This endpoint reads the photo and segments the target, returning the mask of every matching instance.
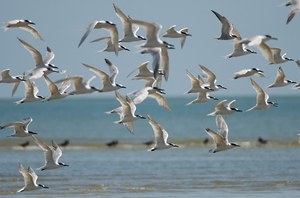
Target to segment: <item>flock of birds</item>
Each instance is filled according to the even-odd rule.
[[[170,107],[164,96],[165,91],[161,86],[163,80],[167,81],[169,77],[169,62],[168,49],[174,49],[174,45],[162,40],[162,38],[173,38],[180,39],[180,45],[183,49],[186,39],[191,36],[187,27],[177,30],[175,25],[170,27],[161,37],[160,32],[162,25],[132,18],[122,12],[118,6],[113,4],[114,9],[123,26],[123,38],[120,39],[116,24],[110,21],[95,21],[88,26],[78,45],[79,48],[94,29],[101,29],[109,32],[110,36],[98,38],[91,42],[107,41],[107,47],[101,51],[114,52],[117,56],[120,50],[129,50],[122,43],[141,41],[146,42],[140,46],[141,54],[150,54],[152,58],[152,69],[148,68],[149,61],[142,64],[127,76],[137,73],[133,79],[146,81],[145,86],[123,97],[118,90],[127,87],[115,81],[119,72],[117,66],[107,59],[105,61],[109,69],[109,73],[87,64],[83,63],[84,67],[96,75],[87,80],[80,76],[68,76],[54,82],[48,76],[53,73],[63,74],[67,73],[51,63],[55,56],[50,47],[46,48],[46,57],[42,56],[38,50],[22,39],[18,38],[21,44],[33,57],[35,64],[34,68],[17,76],[10,76],[10,69],[3,70],[1,74],[2,78],[0,83],[13,83],[12,97],[22,81],[25,86],[25,96],[15,104],[22,104],[30,102],[46,102],[52,100],[62,99],[72,95],[83,94],[89,94],[95,92],[115,92],[115,96],[121,105],[105,113],[110,114],[117,113],[120,118],[116,123],[125,125],[131,133],[135,133],[134,122],[140,119],[147,119],[154,132],[154,145],[149,151],[161,150],[179,146],[168,141],[168,133],[152,116],[148,115],[146,117],[136,114],[136,106],[141,103],[148,97],[154,98],[159,105],[171,111]],[[268,35],[258,35],[248,39],[243,39],[237,29],[227,18],[212,10],[215,15],[222,24],[221,33],[217,40],[234,40],[234,51],[226,57],[231,58],[258,53],[246,47],[257,47],[270,64],[280,64],[294,60],[281,53],[281,48],[271,48],[266,41],[278,39]],[[30,117],[20,121],[3,125],[0,129],[13,128],[14,132],[11,137],[31,137],[44,153],[45,157],[45,165],[37,169],[42,171],[56,169],[69,166],[59,161],[62,151],[57,143],[52,140],[52,145],[48,145],[39,138],[36,132],[31,131],[27,128],[32,121]],[[213,153],[230,149],[240,145],[228,141],[228,127],[222,115],[229,115],[243,111],[234,107],[235,100],[228,102],[224,99],[215,106],[215,111],[207,115],[215,116],[217,128],[217,132],[209,128],[205,129],[207,133],[214,141],[216,148],[209,150]],[[217,99],[209,94],[222,89],[228,89],[217,83],[217,78],[213,71],[203,65],[199,65],[204,75],[194,75],[187,70],[186,73],[191,82],[191,88],[186,93],[197,93],[197,98],[187,104],[204,103]],[[268,109],[278,104],[269,100],[269,96],[257,82],[250,77],[255,76],[264,77],[264,72],[257,68],[240,70],[234,74],[233,79],[249,77],[252,85],[257,94],[256,105],[245,111]],[[37,183],[38,176],[30,166],[27,170],[22,164],[19,164],[19,171],[24,176],[25,186],[17,192],[34,190],[49,187]],[[33,21],[16,19],[5,24],[4,30],[19,28],[29,32],[38,40],[44,40],[34,25]],[[267,88],[282,87],[293,83],[295,89],[300,89],[300,84],[290,80],[286,80],[283,68],[279,67],[275,81]],[[51,94],[47,97],[40,96],[35,81],[43,77]],[[284,5],[293,7],[286,23],[289,23],[300,9],[300,0],[291,0]],[[91,86],[91,81],[97,77],[101,80],[102,88]],[[145,28],[145,36],[137,35],[139,28]],[[73,91],[66,91],[73,83]],[[300,66],[300,61],[295,62]],[[60,88],[56,85],[61,83]]]

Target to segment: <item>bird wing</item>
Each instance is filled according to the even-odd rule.
[[[279,68],[277,72],[275,83],[283,83],[285,78],[285,74],[282,68],[283,67],[279,67]]]
[[[47,51],[46,55],[47,57],[43,60],[45,61],[43,61],[45,65],[51,64],[49,63],[54,59],[55,55],[53,51],[52,51],[50,47],[47,47]]]
[[[52,146],[53,148],[52,157],[56,165],[57,163],[58,165],[58,161],[59,159],[62,155],[62,151],[58,145],[53,139],[52,142]]]
[[[171,109],[166,99],[160,94],[156,92],[152,93],[151,94],[150,92],[149,97],[154,98],[159,105],[162,106],[168,110],[171,111]]]
[[[218,132],[222,135],[226,142],[228,142],[228,126],[224,119],[221,115],[216,115],[216,123],[218,130]]]
[[[6,79],[10,79],[11,77],[10,73],[10,69],[6,69],[2,71],[1,74],[2,80]]]
[[[227,106],[229,109],[233,108],[234,104],[235,104],[236,100],[231,100],[233,101],[229,102]]]
[[[215,110],[218,111],[219,111],[225,108],[225,102],[228,100],[222,100],[222,101],[218,103],[215,107]]]
[[[47,85],[51,93],[51,95],[58,94],[61,92],[59,91],[57,86],[51,81],[47,75],[44,75],[44,78]]]
[[[105,61],[107,64],[109,68],[110,72],[110,78],[109,78],[111,83],[114,84],[115,84],[115,80],[117,75],[118,75],[119,71],[116,65],[112,64],[112,62],[107,59],[105,59]]]
[[[28,170],[28,172],[32,179],[33,184],[36,185],[38,184],[36,183],[38,178],[38,176],[37,175],[31,167],[29,167]]]
[[[166,141],[168,137],[168,133],[163,129],[161,127],[150,115],[147,115],[148,121],[152,128],[154,133],[154,137],[155,139],[156,145],[165,144]]]
[[[208,84],[214,84],[216,80],[216,77],[214,73],[210,70],[204,66],[203,65],[199,65],[203,72],[207,77],[208,79],[206,80],[210,83]]]
[[[217,148],[218,146],[226,144],[226,142],[225,142],[223,137],[221,135],[214,131],[208,128],[207,127],[206,132],[207,134],[213,138],[214,142],[216,145]]]
[[[99,76],[102,82],[103,86],[107,86],[108,84],[112,84],[111,83],[109,79],[110,78],[108,74],[101,70],[93,67],[89,65],[82,63],[85,67],[87,67],[90,71],[94,72],[97,76]]]
[[[221,33],[223,35],[229,35],[230,31],[232,30],[232,26],[231,25],[225,16],[220,15],[220,14],[213,10],[211,10],[216,16],[222,24]]]
[[[15,81],[12,91],[12,95],[13,97],[21,81],[17,81],[16,83]]]
[[[130,106],[124,98],[122,98],[122,97],[117,90],[116,92],[115,90],[115,94],[116,98],[120,103],[122,107],[122,113],[123,115],[127,115],[131,113],[131,111]]]
[[[167,81],[169,76],[169,60],[168,49],[164,47],[162,47],[160,51],[160,55],[162,60],[163,66],[163,71],[165,80]]]
[[[136,26],[133,26],[128,16],[125,15],[119,7],[114,4],[113,5],[117,16],[118,16],[122,23],[124,35],[124,37],[128,36],[132,36],[134,34],[138,31],[139,27],[135,25]]]
[[[42,57],[42,56],[39,51],[23,40],[19,38],[18,39],[22,44],[25,49],[30,52],[35,62],[36,67],[37,66],[40,66],[44,64]]]
[[[276,60],[281,59],[281,54],[280,56],[281,52],[281,49],[279,48],[270,48],[271,51],[274,59]]]
[[[32,137],[34,141],[44,152],[45,163],[47,164],[48,163],[54,163],[53,155],[53,151],[52,150],[49,146],[36,136],[34,135],[32,135]]]
[[[272,52],[270,48],[265,42],[261,42],[258,46],[258,48],[262,53],[265,58],[271,63],[275,64],[276,63],[273,56]]]
[[[191,80],[191,84],[193,88],[199,87],[200,85],[199,81],[192,73],[187,70],[186,69],[186,73],[190,80]]]
[[[25,189],[27,185],[28,186],[33,185],[34,181],[33,183],[33,179],[32,177],[29,173],[27,169],[23,166],[24,165],[20,163],[19,166],[19,171],[22,175],[24,177],[24,181],[25,187]]]
[[[19,27],[19,28],[24,30],[32,34],[36,39],[40,40],[44,40],[37,30],[36,29],[36,28],[30,25],[26,25],[28,26],[23,26]]]
[[[96,21],[90,24],[89,25],[86,30],[86,31],[82,37],[79,43],[78,47],[82,46],[81,45],[90,33],[95,27],[97,24],[100,29],[100,25],[99,23],[98,25],[99,21]]]
[[[148,91],[148,89],[152,87],[145,87],[143,88],[138,90],[132,93],[135,97],[133,100],[134,104],[139,104],[145,100],[148,96],[149,92]]]
[[[257,81],[255,81],[251,78],[250,78],[252,85],[255,90],[257,94],[256,101],[257,101],[257,105],[263,104],[262,105],[266,104],[269,97],[267,93],[255,82]]]
[[[24,130],[27,131],[28,131],[28,128],[29,124],[34,120],[30,117],[26,117],[28,118],[24,118],[22,121]]]
[[[159,32],[162,27],[160,24],[152,23],[140,20],[134,20],[132,19],[131,21],[132,23],[137,25],[142,26],[145,28],[146,32],[146,37],[148,41],[157,41],[159,37]]]

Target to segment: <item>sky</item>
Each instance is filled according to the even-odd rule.
[[[129,93],[144,86],[144,81],[134,81],[126,77],[131,71],[146,61],[150,61],[150,67],[152,59],[150,55],[142,55],[136,47],[144,42],[123,43],[132,51],[120,51],[118,56],[109,52],[96,53],[106,46],[104,42],[88,43],[93,39],[103,36],[109,36],[108,32],[102,29],[93,31],[79,49],[77,46],[88,25],[97,20],[108,20],[116,23],[121,38],[123,34],[120,19],[116,16],[113,6],[113,2],[126,14],[133,18],[157,23],[162,25],[161,34],[169,27],[175,24],[178,30],[184,27],[189,28],[189,33],[193,35],[187,38],[184,48],[181,50],[179,40],[166,38],[167,42],[174,44],[176,49],[169,50],[170,62],[170,73],[169,80],[162,85],[169,96],[183,96],[186,91],[190,89],[190,82],[186,74],[187,69],[195,75],[201,74],[198,64],[205,65],[216,74],[218,82],[229,89],[221,90],[211,95],[248,95],[252,96],[256,95],[248,78],[232,80],[233,73],[246,68],[258,67],[265,72],[266,78],[253,78],[271,95],[298,95],[300,90],[292,90],[291,86],[270,89],[266,87],[274,81],[278,67],[282,66],[287,78],[295,81],[300,82],[300,68],[293,62],[277,65],[269,65],[268,62],[256,48],[250,48],[259,53],[230,59],[223,57],[233,51],[233,40],[227,41],[222,41],[215,39],[221,33],[221,24],[211,10],[217,11],[235,25],[243,38],[248,38],[258,35],[269,34],[279,39],[275,41],[269,41],[268,44],[272,47],[278,47],[290,57],[296,60],[300,59],[300,47],[298,38],[300,34],[300,15],[296,15],[290,23],[286,25],[287,17],[290,11],[289,7],[280,6],[286,1],[282,0],[254,0],[248,1],[234,0],[218,1],[220,0],[182,1],[174,0],[154,1],[126,0],[104,1],[58,0],[46,1],[26,0],[22,1],[16,0],[2,0],[0,10],[0,19],[2,24],[14,19],[29,19],[36,23],[36,27],[45,41],[36,40],[28,32],[18,29],[11,29],[5,32],[0,30],[1,51],[0,66],[1,70],[9,68],[12,75],[17,75],[34,68],[33,58],[17,39],[19,37],[26,41],[45,55],[47,45],[55,52],[55,58],[52,63],[61,68],[66,70],[69,76],[79,75],[88,78],[95,75],[82,66],[82,62],[107,71],[109,70],[104,60],[106,58],[119,67],[119,74],[116,81],[128,87],[122,93]],[[0,84],[1,97],[11,97],[12,84]],[[49,92],[42,77],[36,81],[40,91],[39,95],[48,96]],[[24,86],[22,83],[14,96],[16,100],[24,96]],[[51,74],[50,78],[54,81],[63,78],[65,75]],[[98,78],[91,83],[98,88],[102,86]],[[141,28],[137,34],[144,35],[145,31]],[[104,93],[105,96],[113,96],[113,93]],[[90,96],[97,96],[95,93]]]

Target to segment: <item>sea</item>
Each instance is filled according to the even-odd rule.
[[[154,136],[153,131],[146,118],[134,122],[135,133],[131,134],[124,125],[114,123],[120,119],[117,114],[105,114],[120,105],[114,97],[100,97],[86,98],[77,96],[55,101],[21,104],[16,106],[15,99],[0,99],[0,125],[18,121],[28,117],[34,119],[29,126],[29,130],[36,132],[40,138],[48,144],[53,140],[62,145],[63,155],[59,160],[70,166],[54,170],[45,171],[35,170],[38,177],[38,183],[46,185],[50,188],[19,193],[15,193],[25,185],[18,168],[20,162],[26,167],[39,168],[44,164],[43,152],[33,141],[30,137],[21,138],[9,137],[14,131],[10,128],[0,130],[0,197],[114,197],[118,198],[167,197],[291,197],[300,197],[300,144],[299,140],[300,126],[299,108],[300,104],[299,96],[283,96],[271,97],[279,106],[265,110],[244,112],[238,112],[224,117],[229,129],[229,140],[240,145],[241,147],[217,153],[208,152],[215,146],[205,130],[207,128],[217,131],[217,127],[213,116],[207,116],[214,108],[218,101],[201,104],[185,105],[194,98],[188,97],[166,97],[172,111],[167,110],[160,106],[152,99],[147,99],[137,106],[136,113],[144,116],[151,115],[169,134],[168,141],[180,146],[176,148],[149,152]],[[241,96],[223,98],[229,100],[236,99],[235,107],[246,111],[255,104],[255,97]]]

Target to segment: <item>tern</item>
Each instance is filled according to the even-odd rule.
[[[137,41],[146,40],[146,38],[142,36],[140,36],[136,34],[139,29],[139,26],[134,24],[132,24],[130,17],[125,15],[121,10],[119,7],[114,4],[113,4],[116,14],[119,18],[121,20],[124,34],[123,38],[119,40],[121,41],[118,42],[132,42]]]
[[[166,32],[167,33],[163,34],[163,37],[174,38],[179,38],[180,40],[181,47],[182,49],[184,45],[186,40],[187,36],[192,36],[192,35],[188,33],[188,28],[183,28],[177,31],[178,30],[175,30],[176,25],[172,25],[174,26],[169,27]]]
[[[291,6],[291,10],[288,16],[286,24],[288,24],[294,17],[300,9],[300,0],[290,0],[284,5],[287,6]]]
[[[117,25],[110,21],[96,21],[92,23],[87,27],[87,29],[85,33],[82,37],[79,43],[78,47],[80,47],[80,46],[84,41],[93,29],[102,29],[102,28],[109,32],[111,36],[115,54],[118,55],[119,41],[118,31],[116,26]]]
[[[61,168],[69,165],[59,162],[58,161],[62,155],[62,151],[55,141],[52,140],[52,146],[49,146],[36,136],[32,135],[32,137],[35,143],[44,151],[45,161],[45,165],[36,169],[39,170],[43,171],[46,170],[51,170]]]
[[[160,89],[156,87],[145,87],[143,88],[138,90],[132,93],[135,97],[133,100],[134,104],[136,105],[141,103],[148,97],[150,97],[156,100],[157,103],[161,106],[162,106],[168,110],[171,111],[171,109],[167,101],[163,96],[164,92]]]
[[[282,55],[281,54],[281,49],[279,48],[270,48],[274,59],[274,63],[276,64],[279,64],[284,63],[288,61],[294,61],[294,60],[288,57],[286,57],[286,53]],[[273,64],[273,63],[269,63],[272,64]]]
[[[32,132],[34,131],[29,131],[28,128],[29,124],[32,122],[32,118],[28,117],[26,118],[25,118],[21,121],[7,124],[3,126],[0,126],[0,130],[8,128],[14,128],[14,134],[8,137],[27,137],[38,133]]]
[[[95,42],[102,41],[100,40],[105,40],[107,41],[106,46],[105,48],[97,52],[114,52],[114,45],[113,45],[111,37],[110,36],[108,37],[101,37],[97,39],[91,41],[90,43]],[[119,44],[118,51],[123,51],[121,50],[130,51],[127,47],[124,46]]]
[[[217,115],[216,118],[216,123],[218,130],[218,132],[216,132],[210,129],[211,128],[206,128],[205,130],[208,135],[212,137],[215,144],[215,149],[210,149],[212,150],[208,151],[214,153],[231,149],[236,147],[240,147],[239,145],[234,143],[230,143],[228,139],[228,126],[225,121],[223,117],[221,115]]]
[[[222,100],[222,101],[218,103],[215,107],[215,111],[211,113],[207,114],[208,116],[223,115],[230,115],[236,112],[242,112],[242,110],[235,108],[233,106],[236,101],[237,100],[233,100],[230,102],[225,106],[225,104],[227,100]]]
[[[155,23],[148,22],[140,20],[137,20],[131,19],[132,24],[144,27],[146,32],[146,43],[139,47],[144,48],[152,48],[161,47],[165,48],[170,47],[174,47],[174,45],[173,45],[161,40],[159,36],[159,31],[161,30],[162,26],[162,25]]]
[[[6,69],[2,71],[1,74],[2,80],[1,78],[0,83],[14,83],[14,85],[12,91],[12,96],[14,95],[20,83],[20,82],[25,80],[23,75],[13,76],[10,75],[10,69]]]
[[[257,94],[256,101],[256,105],[246,111],[257,110],[262,110],[267,109],[273,106],[276,107],[279,105],[277,103],[268,101],[269,97],[269,96],[252,78],[250,78],[251,82],[252,85]]]
[[[264,72],[261,70],[257,68],[252,68],[250,69],[244,69],[234,73],[234,75],[233,79],[237,79],[245,77],[249,77],[255,75],[263,78],[264,76],[265,78]]]
[[[162,48],[149,48],[142,51],[141,50],[141,54],[151,54],[153,58],[152,69],[154,78],[156,79],[159,74],[159,71],[163,71],[162,72],[164,76],[165,80],[168,80],[169,74],[169,60],[168,49],[174,49],[170,47],[171,48],[160,47]],[[160,70],[160,65],[163,64],[163,68],[161,69]]]
[[[167,142],[168,138],[168,134],[166,130],[165,129],[161,127],[161,125],[154,120],[150,115],[147,115],[148,121],[152,128],[154,133],[155,143],[154,147],[148,150],[149,151],[161,150],[168,149],[174,147],[179,147],[179,146],[172,143]]]
[[[219,84],[216,84],[217,80],[216,79],[216,75],[210,70],[204,66],[203,65],[199,65],[202,71],[207,78],[207,84],[203,85],[214,91],[216,91],[222,89],[227,89],[227,88]]]
[[[126,99],[122,98],[118,91],[115,91],[116,98],[120,103],[122,107],[121,109],[120,116],[120,120],[115,122],[116,123],[125,125],[129,131],[133,134],[134,134],[134,127],[133,122],[140,119],[144,119],[146,118],[140,115],[136,114],[135,115],[136,107],[135,105],[129,96],[126,96]]]
[[[143,63],[127,75],[127,78],[133,74],[134,72],[138,71],[138,74],[135,75],[133,79],[137,80],[140,79],[144,79],[153,78],[154,75],[152,70],[149,70],[147,66],[148,66],[149,62],[150,61],[148,61]]]
[[[105,59],[105,60],[109,67],[111,72],[111,76],[110,76],[106,73],[103,71],[99,69],[97,69],[89,65],[82,63],[85,67],[87,67],[90,71],[94,72],[97,76],[99,76],[101,80],[103,85],[102,89],[98,90],[100,92],[109,92],[117,90],[121,88],[127,88],[121,84],[115,83],[116,76],[118,75],[118,68],[114,65],[107,59]]]
[[[35,25],[35,23],[29,20],[25,19],[16,19],[11,21],[10,21],[6,23],[3,27],[4,31],[6,31],[11,28],[19,28],[24,30],[32,34],[35,38],[39,40],[43,40],[43,39],[39,33],[36,29],[36,28],[31,25]]]
[[[248,46],[256,46],[261,52],[269,62],[275,64],[275,62],[271,49],[266,43],[267,41],[272,40],[278,40],[277,38],[273,37],[270,35],[258,35],[248,39],[243,39],[239,41],[240,44],[244,44]]]
[[[53,100],[62,99],[68,96],[69,94],[66,93],[66,91],[71,85],[70,81],[66,81],[62,82],[62,84],[60,88],[57,87],[54,82],[53,83],[47,75],[44,75],[44,78],[46,83],[48,87],[50,92],[50,96],[44,99],[46,100],[43,101],[48,101]]]
[[[199,75],[197,79],[192,73],[187,70],[186,69],[186,73],[189,78],[191,82],[191,86],[190,90],[186,92],[187,94],[191,93],[195,93],[204,92],[202,93],[213,91],[215,90],[212,89],[208,86],[204,86],[205,84],[203,80]]]
[[[226,55],[227,59],[228,58],[238,57],[250,54],[256,54],[258,53],[249,49],[247,49],[245,44],[240,43],[241,39],[241,37],[238,31],[236,29],[236,33],[237,37],[235,38],[234,39],[234,51],[230,54]]]
[[[212,100],[218,100],[218,98],[211,96],[210,96],[208,92],[201,92],[201,91],[197,93],[197,98],[186,104],[187,105],[189,105],[199,103],[203,103],[210,102]]]
[[[21,104],[30,102],[34,102],[43,101],[45,98],[41,96],[37,95],[39,91],[34,81],[30,81],[29,79],[25,79],[27,80],[23,81],[25,85],[25,94],[24,98],[16,102],[16,104]]]
[[[221,15],[215,11],[211,10],[216,16],[222,24],[221,33],[220,37],[219,37],[215,39],[222,40],[230,40],[238,37],[237,32],[236,34],[236,29],[232,23],[230,23],[226,17]]]
[[[281,87],[286,86],[290,84],[296,84],[296,82],[289,80],[285,80],[285,74],[282,68],[283,67],[279,67],[279,69],[278,69],[276,77],[275,82],[268,86],[268,88]]]
[[[28,74],[27,77],[31,79],[36,79],[42,77],[43,74],[44,73],[48,75],[49,74],[53,72],[60,73],[65,73],[65,71],[59,71],[57,67],[50,63],[54,58],[55,55],[54,54],[50,47],[47,47],[47,57],[43,60],[42,56],[40,52],[25,41],[19,38],[18,39],[26,50],[31,54],[34,60],[36,68],[34,69],[32,73]],[[43,73],[42,72],[40,71],[43,71]]]
[[[92,93],[99,90],[93,86],[90,86],[91,81],[96,78],[96,76],[92,76],[91,78],[86,81],[85,82],[82,76],[71,76],[73,77],[69,77],[59,80],[58,80],[54,83],[59,83],[71,81],[73,84],[74,90],[68,93],[70,95],[87,94]]]
[[[30,166],[27,170],[23,165],[24,164],[19,164],[19,172],[23,175],[24,179],[25,186],[16,192],[19,192],[30,191],[39,189],[44,188],[48,189],[49,187],[46,186],[41,184],[37,184],[37,181],[38,177],[32,168]]]

